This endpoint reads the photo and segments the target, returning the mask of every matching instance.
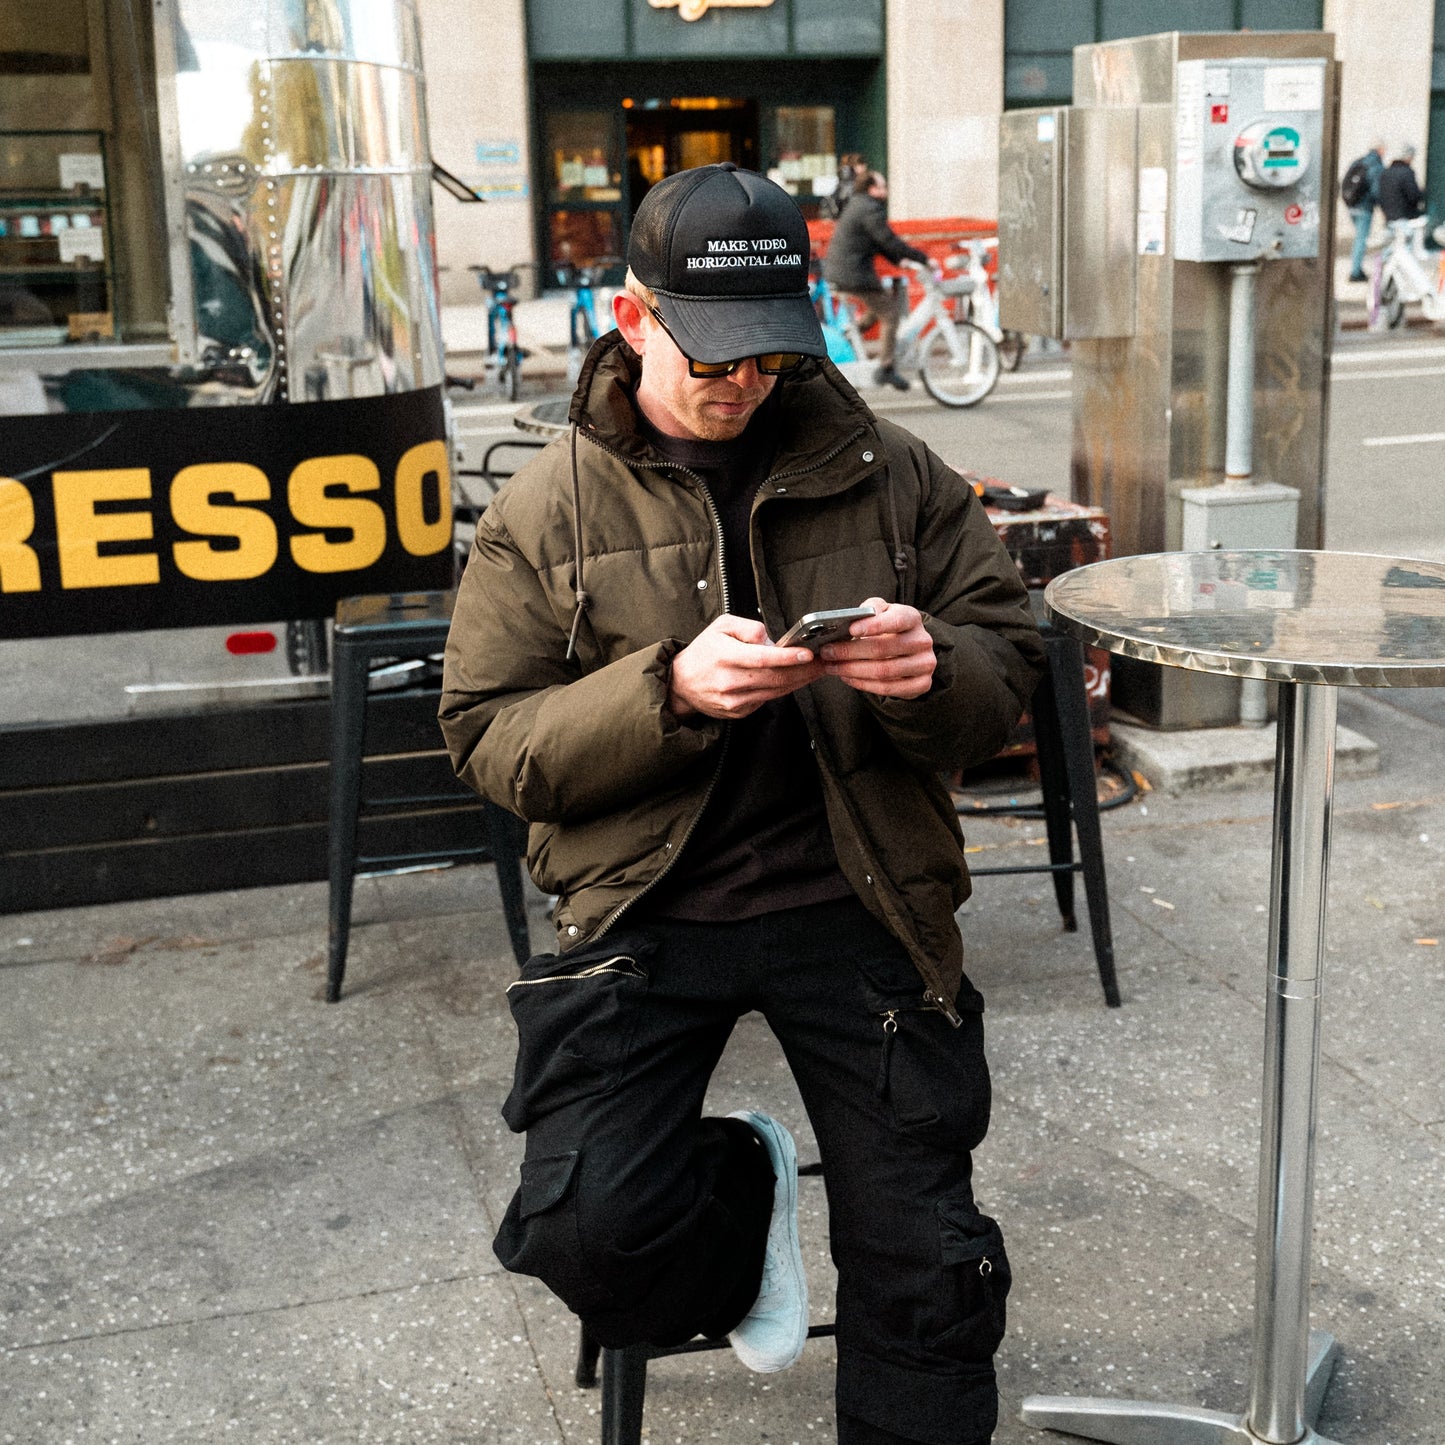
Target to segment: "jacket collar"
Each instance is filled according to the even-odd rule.
[[[875,416],[830,361],[805,361],[799,373],[783,380],[778,411],[779,433],[773,473],[808,472],[843,451],[853,439],[876,435]],[[634,395],[641,373],[641,360],[615,330],[596,341],[585,359],[569,411],[569,419],[581,433],[628,460],[641,465],[660,465],[665,461],[639,431]],[[829,478],[845,485],[853,480],[853,469],[845,466],[843,475]]]

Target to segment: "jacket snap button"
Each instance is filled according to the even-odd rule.
[[[862,460],[866,463],[874,460],[874,454],[871,450],[863,452],[862,456]]]
[[[873,878],[871,874],[865,874],[865,880],[870,886],[873,885]]]
[[[776,494],[781,495],[786,494],[788,489],[785,487],[780,486],[776,488]]]
[[[576,936],[579,931],[578,927],[575,925],[570,925],[567,930],[569,936]]]
[[[708,582],[707,579],[700,579],[696,585],[698,590],[706,590],[708,586]]]

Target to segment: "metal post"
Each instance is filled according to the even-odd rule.
[[[1225,485],[1243,487],[1252,484],[1252,442],[1254,418],[1255,300],[1259,261],[1231,265],[1230,318],[1227,381]],[[1267,720],[1267,691],[1263,681],[1245,678],[1240,685],[1240,724],[1261,727]]]
[[[1331,685],[1282,685],[1279,695],[1264,1085],[1253,1364],[1247,1423],[1254,1436],[1273,1445],[1291,1445],[1305,1435],[1310,1264],[1314,1187],[1315,1111],[1320,1035],[1320,1003],[1337,693]]]
[[[1227,485],[1246,486],[1252,481],[1252,441],[1254,413],[1255,295],[1260,262],[1253,261],[1231,265],[1230,324],[1228,353],[1225,469]]]

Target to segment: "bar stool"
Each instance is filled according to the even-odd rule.
[[[480,800],[459,785],[443,793],[363,800],[362,781],[370,664],[379,656],[404,660],[426,659],[444,650],[455,600],[455,591],[358,596],[344,599],[337,606],[332,641],[329,879],[329,951],[327,1001],[339,1000],[348,949],[354,879],[358,871],[464,859],[490,860],[495,864],[505,920],[516,961],[521,966],[531,954],[522,877],[518,819],[494,804]],[[479,814],[482,837],[480,846],[375,855],[357,855],[358,818],[366,808],[449,804]]]
[[[1082,650],[1078,640],[1046,623],[1040,626],[1048,665],[1031,704],[1050,863],[970,868],[972,877],[1040,873],[1052,874],[1057,903],[1065,931],[1077,932],[1073,876],[1082,873],[1097,970],[1108,1007],[1119,1007],[1121,1002],[1116,976]],[[1074,855],[1073,834],[1078,833],[1078,858]]]
[[[1108,1007],[1120,1007],[1109,913],[1082,648],[1076,639],[1044,622],[1040,627],[1048,665],[1031,703],[1050,857],[1050,863],[970,869],[971,876],[1050,872],[1065,930],[1078,930],[1074,907],[1074,874],[1082,872],[1097,968]],[[727,1348],[727,1340],[696,1339],[679,1346],[602,1349],[583,1327],[581,1331],[574,1380],[581,1389],[596,1386],[601,1358],[601,1445],[640,1445],[649,1361],[676,1354]],[[834,1323],[809,1327],[809,1338],[836,1334]],[[799,1175],[822,1175],[821,1163],[800,1166]],[[1079,858],[1074,857],[1073,830],[1077,830]]]

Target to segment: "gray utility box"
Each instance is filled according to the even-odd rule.
[[[1326,67],[1324,59],[1239,57],[1179,61],[1176,92],[1176,167],[1175,258],[1201,262],[1249,261],[1267,257],[1312,258],[1319,254],[1321,185]]]
[[[1295,547],[1300,492],[1296,489],[1264,481],[1247,486],[1223,486],[1180,489],[1182,508],[1182,547],[1183,551],[1278,549]]]
[[[1001,324],[1010,330],[1059,339],[1107,338],[1133,335],[1135,324],[1135,233],[1137,117],[1132,110],[1049,107],[1005,112],[1001,119],[999,241]]]

